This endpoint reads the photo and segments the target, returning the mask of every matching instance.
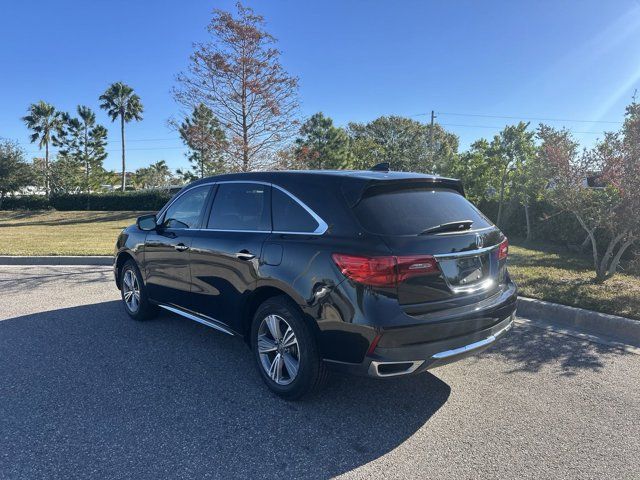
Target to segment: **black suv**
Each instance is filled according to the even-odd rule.
[[[156,215],[143,216],[121,233],[116,244],[115,276],[127,313],[136,320],[150,318],[160,307],[231,335],[241,335],[251,347],[260,372],[270,389],[286,398],[295,399],[321,385],[329,368],[376,377],[388,377],[418,373],[483,350],[511,327],[516,306],[516,288],[506,269],[508,246],[506,237],[464,197],[463,186],[456,180],[419,174],[375,171],[295,171],[230,174],[203,179],[186,186]]]

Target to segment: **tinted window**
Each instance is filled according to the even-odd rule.
[[[492,224],[467,200],[461,195],[453,190],[439,189],[398,189],[389,191],[378,191],[364,197],[354,209],[357,217],[363,228],[373,233],[389,235],[413,235],[421,233],[428,228],[449,222],[461,220],[469,220],[473,221],[471,228],[475,229],[488,227]]]
[[[193,228],[198,226],[199,219],[206,202],[206,199],[210,189],[209,185],[208,186],[197,187],[183,194],[174,202],[170,206],[167,210],[164,216],[164,225],[169,228]]]
[[[265,185],[246,183],[228,183],[219,185],[213,204],[208,224],[208,228],[228,230],[240,230],[271,231],[271,226],[269,202],[270,187]]]
[[[307,233],[314,232],[319,226],[317,221],[297,202],[288,195],[275,187],[272,192],[272,208],[273,230],[281,232],[302,232]]]

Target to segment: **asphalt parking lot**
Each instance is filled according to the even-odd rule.
[[[383,381],[334,375],[326,391],[304,402],[288,403],[267,392],[243,342],[168,313],[150,322],[134,322],[124,313],[108,267],[14,267],[0,266],[0,478],[324,478],[343,475],[348,478],[640,478],[640,355],[524,324],[518,324],[507,338],[480,356],[437,369],[421,376]]]

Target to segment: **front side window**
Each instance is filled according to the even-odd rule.
[[[182,229],[197,228],[203,210],[205,206],[210,187],[208,186],[201,187],[197,187],[181,195],[177,200],[173,202],[165,212],[163,224],[166,228]]]
[[[271,231],[270,193],[271,187],[267,185],[248,183],[224,183],[219,185],[212,207],[207,228],[222,230],[253,231]]]
[[[273,230],[279,232],[290,232],[311,233],[315,232],[318,227],[318,223],[301,205],[288,195],[275,187],[272,192],[272,204]]]

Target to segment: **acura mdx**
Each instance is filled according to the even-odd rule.
[[[262,378],[271,390],[288,399],[298,398],[321,386],[329,368],[379,378],[411,375],[475,354],[490,346],[512,326],[516,305],[516,288],[507,271],[508,241],[498,228],[465,198],[463,187],[458,180],[420,174],[382,171],[284,171],[229,174],[203,179],[185,186],[156,215],[144,215],[119,235],[115,251],[115,279],[128,314],[136,320],[149,319],[161,308],[228,334],[242,336],[251,349]]]

